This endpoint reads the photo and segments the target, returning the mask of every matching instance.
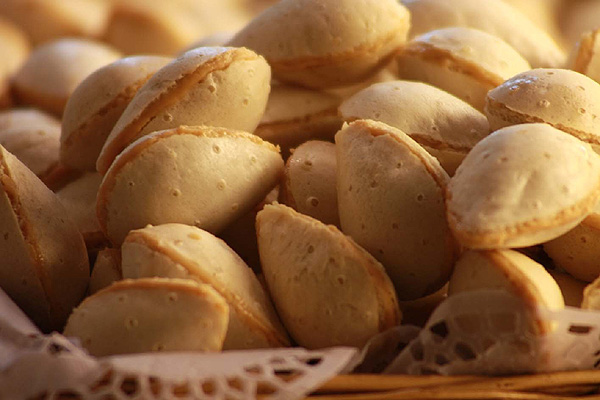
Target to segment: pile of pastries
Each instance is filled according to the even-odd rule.
[[[600,310],[600,67],[595,16],[600,16],[600,2],[579,0],[288,0],[274,1],[143,0],[2,0],[0,7],[0,266],[0,286],[44,332],[56,330],[77,339],[95,356],[152,351],[213,351],[298,345],[312,349],[340,345],[361,346],[378,333],[401,324],[422,324],[444,297],[475,290],[501,289],[517,297],[530,317],[532,330],[541,334],[553,327],[540,321],[539,307],[558,311],[566,305]]]

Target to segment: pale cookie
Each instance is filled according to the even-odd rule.
[[[557,68],[562,67],[566,60],[565,54],[549,34],[540,29],[526,16],[502,0],[486,0],[484,6],[480,0],[409,0],[402,0],[403,4],[410,10],[412,23],[410,35],[414,37],[437,29],[455,26],[473,28],[487,32],[502,39],[517,50],[534,68],[547,67]]]
[[[88,258],[83,238],[56,196],[22,163],[0,146],[0,239],[0,257],[2,264],[0,271],[0,286],[43,331],[61,330],[71,311],[81,300],[85,293],[89,279],[89,269]]]
[[[393,286],[382,265],[353,241],[333,226],[328,226],[310,217],[298,213],[283,205],[268,205],[257,215],[257,231],[260,254],[265,278],[275,305],[284,324],[296,342],[301,346],[312,349],[334,346],[354,346],[361,347],[373,336],[399,324],[401,316]]]
[[[33,109],[13,109],[0,112],[0,143],[3,147],[14,155],[33,172],[44,181],[57,165],[59,161],[60,131],[61,127],[59,120],[41,111]]]
[[[100,154],[96,164],[99,172],[105,173],[114,159],[124,148],[137,139],[154,131],[175,128],[181,125],[199,125],[218,126],[252,132],[258,125],[266,106],[270,88],[270,68],[264,59],[246,48],[214,48],[199,48],[186,53],[155,73],[138,92],[128,105],[111,132]]]
[[[415,300],[439,290],[448,280],[456,257],[456,247],[446,220],[444,194],[449,178],[436,159],[405,133],[384,123],[367,120],[358,120],[344,127],[336,136],[338,206],[342,230],[368,251],[383,264],[395,287],[400,300]]]
[[[583,309],[600,310],[600,276],[590,284],[585,287],[583,294],[583,300],[581,304],[581,308]]]
[[[567,67],[572,70],[583,74],[589,77],[595,81],[600,83],[600,41],[597,39],[600,34],[600,29],[596,29],[593,31],[587,32],[582,35],[572,52]]]
[[[16,99],[21,103],[35,106],[60,116],[63,111],[69,97],[82,80],[97,69],[120,58],[120,53],[108,46],[98,42],[80,39],[62,39],[36,48],[14,77],[13,86]]]
[[[485,112],[490,123],[490,130],[497,130],[507,126],[525,123],[543,122],[564,131],[591,145],[596,151],[600,153],[600,128],[597,120],[600,115],[600,84],[581,74],[567,69],[536,69],[516,75],[488,93],[486,101]]]
[[[118,249],[106,248],[98,252],[92,271],[88,288],[88,294],[91,295],[109,286],[114,282],[122,280],[123,276],[121,268],[121,251]]]
[[[485,32],[469,28],[454,27],[435,30],[414,38],[401,49],[397,57],[399,78],[425,82],[444,90],[465,101],[482,112],[487,92],[501,84],[507,79],[519,73],[531,69],[530,65],[515,49],[499,38]]]
[[[278,80],[314,88],[337,87],[361,82],[373,75],[387,64],[394,53],[405,41],[410,24],[410,16],[406,8],[394,0],[341,0],[333,1],[311,0],[282,0],[271,7],[255,18],[231,40],[230,45],[249,47],[264,56],[272,67],[274,77]]]
[[[560,267],[574,277],[585,282],[592,282],[600,276],[600,264],[598,260],[600,259],[600,214],[595,212],[591,214],[581,222],[578,226],[559,237],[542,245],[545,251],[552,260],[556,266]]]
[[[318,141],[309,141],[296,148],[286,163],[285,175],[281,193],[281,201],[301,213],[312,217],[326,224],[340,226],[338,208],[336,178],[337,171],[336,149],[333,143]]]
[[[248,133],[212,127],[181,127],[176,129],[156,132],[142,138],[131,145],[117,158],[103,179],[97,198],[97,214],[102,230],[114,244],[120,244],[130,230],[143,228],[148,224],[158,225],[173,222],[194,225],[216,234],[257,205],[278,182],[283,172],[283,161],[276,146]]]
[[[228,324],[228,307],[225,301],[210,285],[200,284],[189,280],[156,278],[119,281],[87,298],[76,308],[70,316],[64,331],[65,336],[78,338],[84,348],[93,356],[99,357],[127,353],[142,353],[154,351],[182,351],[213,352],[221,350]]]
[[[0,5],[0,15],[9,19],[22,28],[36,45],[65,37],[73,37],[84,36],[96,38],[100,36],[105,28],[112,4],[110,0],[12,0],[1,0]]]
[[[180,0],[174,1],[152,0],[113,0],[114,5],[109,22],[104,35],[106,41],[127,54],[142,54],[175,55],[202,37],[217,31],[228,30],[236,31],[244,26],[249,18],[246,12],[235,5],[239,0]]]
[[[561,32],[565,40],[564,41],[568,49],[574,46],[584,33],[599,28],[598,19],[600,15],[600,3],[593,0],[587,0],[570,1],[566,2],[563,0],[564,5],[560,17],[559,21],[561,28]]]
[[[129,233],[122,247],[122,269],[124,278],[132,278],[159,277],[187,279],[212,286],[227,302],[230,310],[228,331],[223,346],[225,350],[277,347],[290,345],[287,334],[281,325],[268,296],[252,271],[233,250],[222,241],[211,234],[196,227],[179,224],[166,224],[133,231]]]
[[[544,333],[551,329],[551,325],[540,316],[537,311],[540,307],[549,310],[561,310],[565,306],[563,297],[559,286],[549,273],[539,264],[522,254],[512,250],[477,251],[469,250],[462,254],[455,267],[449,283],[448,292],[449,296],[464,292],[491,289],[506,291],[523,303],[524,310],[531,314],[532,324],[530,328],[533,333]]]
[[[544,124],[522,124],[498,130],[479,142],[467,156],[450,182],[447,192],[448,221],[455,236],[464,247],[480,249],[527,247],[551,240],[567,232],[581,222],[595,207],[600,197],[600,158],[590,146],[566,133]]]
[[[263,209],[265,205],[273,203],[278,200],[280,192],[280,185],[278,185],[257,205],[249,212],[245,214],[227,226],[218,236],[226,242],[244,261],[249,266],[258,274],[260,274],[261,268],[256,233],[256,215]]]
[[[14,74],[26,60],[31,50],[29,41],[24,32],[10,21],[5,19],[0,16],[0,52],[3,56],[0,60],[0,109],[9,107],[12,103],[12,96],[10,92],[11,85],[10,80]]]
[[[126,57],[95,71],[81,82],[70,97],[64,111],[62,124],[60,158],[63,164],[78,170],[95,170],[96,162],[101,149],[115,124],[131,100],[140,88],[153,74],[173,60],[167,57],[149,56]]]
[[[254,134],[281,147],[285,159],[289,153],[289,150],[296,147],[309,140],[315,139],[332,140],[335,134],[342,124],[337,112],[337,108],[341,102],[341,97],[322,91],[318,91],[280,84],[273,84],[265,112]]]
[[[392,81],[372,85],[344,101],[339,108],[339,112],[345,122],[349,122],[359,119],[369,119],[379,121],[403,131],[439,160],[441,164],[449,175],[453,175],[456,169],[475,144],[489,134],[489,125],[483,114],[465,102],[444,91],[424,83],[405,81]]]
[[[551,270],[547,270],[554,279],[558,285],[562,293],[566,306],[580,308],[582,303],[584,290],[587,284],[586,282],[576,279],[569,274]]]
[[[562,47],[565,43],[559,24],[559,17],[563,10],[565,3],[563,0],[502,0],[522,13],[537,26],[551,37]],[[568,2],[570,7],[575,2]]]
[[[95,253],[108,244],[107,240],[100,227],[96,214],[96,197],[103,177],[99,173],[93,172],[86,172],[79,177],[57,190],[56,194],[71,218],[77,225],[86,243],[86,246],[89,253]]]

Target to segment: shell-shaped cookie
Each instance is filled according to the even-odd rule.
[[[121,253],[120,249],[106,248],[98,252],[93,266],[88,288],[88,294],[91,295],[109,286],[114,282],[122,280],[123,276],[121,266]]]
[[[39,177],[44,180],[57,164],[59,160],[60,132],[61,126],[59,120],[52,116],[34,109],[12,109],[0,113],[0,144],[14,155]]]
[[[449,183],[447,197],[448,219],[455,237],[466,247],[480,249],[508,248],[533,246],[553,239],[572,229],[594,209],[600,197],[600,158],[590,146],[568,134],[545,124],[522,124],[498,130],[479,142],[467,156]]]
[[[264,56],[272,67],[274,76],[278,80],[315,88],[344,86],[363,81],[385,66],[393,54],[405,41],[410,23],[409,11],[395,0],[342,0],[325,2],[318,0],[283,0],[274,5],[255,18],[231,40],[230,45],[247,47]]]
[[[209,285],[199,284],[189,280],[157,278],[140,279],[119,281],[87,298],[75,309],[69,318],[64,331],[65,336],[78,338],[85,349],[92,355],[97,357],[129,353],[138,353],[154,351],[195,351],[212,352],[221,350],[228,324],[228,306],[224,299]]]
[[[186,53],[154,74],[138,92],[128,105],[111,132],[100,154],[96,164],[99,172],[104,173],[118,154],[131,143],[140,137],[155,131],[173,128],[182,125],[198,125],[219,126],[251,132],[257,127],[266,106],[270,87],[270,68],[263,58],[245,48],[198,48]]]
[[[554,40],[548,34],[538,27],[526,16],[502,0],[487,0],[484,7],[480,0],[454,0],[450,2],[443,0],[402,0],[403,4],[408,8],[411,14],[411,37],[445,27],[466,27],[478,29],[489,33],[502,39],[516,49],[534,68],[547,67],[557,68],[562,67],[567,57]]]
[[[598,19],[600,15],[600,3],[593,1],[574,1],[564,5],[561,10],[561,15],[559,20],[564,41],[566,48],[572,48],[584,33],[598,28]]]
[[[600,105],[597,100],[600,96],[600,84],[582,74],[567,69],[535,69],[516,75],[488,93],[486,101],[485,112],[490,123],[491,130],[497,130],[504,127],[524,123],[544,122],[568,133],[592,145],[600,153],[600,129],[596,120],[600,115]]]
[[[284,182],[282,186],[281,201],[301,213],[312,217],[326,224],[340,226],[338,208],[336,178],[337,171],[336,149],[333,143],[318,141],[309,141],[296,148],[286,163]]]
[[[487,92],[518,73],[531,69],[529,63],[513,48],[501,39],[485,32],[469,28],[453,27],[435,30],[414,38],[404,46],[397,56],[398,68],[398,74],[403,79],[421,81],[425,82],[444,90],[465,101],[479,110],[483,110]]]
[[[562,293],[566,307],[567,306],[579,308],[582,303],[584,290],[588,283],[579,280],[566,273],[551,270],[547,270],[554,279],[558,285]]]
[[[13,78],[14,95],[22,103],[35,106],[54,114],[61,115],[69,97],[75,89],[86,77],[97,69],[120,58],[120,53],[106,45],[89,40],[79,39],[63,39],[37,47]]]
[[[564,9],[562,0],[503,0],[529,18],[537,26],[550,35],[560,45],[564,45],[564,39],[561,32],[560,32],[559,19],[560,14]]]
[[[544,250],[553,261],[555,265],[561,268],[579,280],[586,282],[591,282],[600,276],[600,266],[598,262],[600,258],[600,214],[592,213],[577,226],[560,237],[543,244]]]
[[[0,286],[43,331],[61,329],[73,307],[79,303],[85,293],[89,278],[89,267],[87,254],[83,239],[74,223],[68,218],[67,213],[55,195],[22,163],[0,146],[0,255],[3,264],[0,270]]]
[[[225,241],[244,261],[250,267],[259,275],[261,272],[260,259],[258,251],[258,246],[256,234],[256,215],[263,209],[265,205],[273,203],[278,200],[280,193],[280,185],[278,185],[257,205],[249,212],[245,214],[227,226],[223,231],[219,233],[219,237]]]
[[[305,142],[312,139],[332,140],[335,134],[342,124],[337,112],[337,108],[341,102],[341,97],[326,92],[279,84],[274,84],[272,88],[265,112],[258,127],[253,133],[258,136],[281,147],[284,158],[289,154],[289,150],[296,147]]]
[[[239,0],[183,0],[173,1],[151,0],[113,0],[113,10],[104,37],[106,41],[127,54],[145,54],[174,55],[204,36],[218,30],[229,30],[236,31],[244,26],[249,17],[239,5]]]
[[[445,215],[444,194],[449,178],[436,159],[402,131],[382,123],[368,120],[357,120],[336,133],[338,205],[342,231],[350,236],[382,263],[395,286],[400,300],[413,300],[435,292],[447,282],[454,264],[456,249]]]
[[[595,81],[600,83],[600,40],[598,40],[600,33],[600,29],[596,29],[596,30],[584,33],[576,45],[572,52],[569,60],[566,66],[570,69],[583,74],[589,77]]]
[[[7,77],[11,77],[21,66],[30,54],[30,44],[28,39],[24,32],[16,25],[0,16],[0,54],[4,55],[0,61],[0,79]]]
[[[372,85],[344,101],[338,109],[345,123],[360,119],[369,119],[379,121],[399,129],[406,133],[437,158],[448,174],[452,175],[473,146],[489,134],[489,125],[484,115],[467,103],[438,88],[424,83],[405,81],[392,81]]]
[[[276,147],[249,133],[213,127],[182,127],[175,129],[156,132],[140,139],[127,148],[115,161],[105,176],[97,197],[97,214],[102,230],[114,244],[120,244],[130,230],[143,228],[148,224],[158,225],[173,222],[194,225],[214,233],[218,232],[253,208],[278,183],[283,171],[283,161]]]
[[[78,170],[95,170],[97,158],[109,134],[126,107],[142,85],[157,71],[173,60],[169,58],[156,56],[135,56],[121,59],[97,70],[83,80],[69,98],[64,111],[62,123],[60,158],[63,164]]]
[[[102,232],[96,214],[96,197],[103,177],[99,173],[93,172],[87,172],[76,179],[68,183],[55,192],[70,217],[76,224],[84,238],[88,252],[94,252],[106,246],[107,239]]]
[[[122,247],[122,269],[124,278],[164,277],[169,278],[191,279],[199,283],[209,284],[222,296],[229,306],[229,327],[223,346],[224,350],[274,347],[290,345],[285,331],[281,325],[269,299],[257,278],[252,271],[235,252],[220,239],[207,232],[195,227],[179,224],[166,224],[133,231],[128,235]]]
[[[448,295],[451,296],[458,293],[489,289],[494,289],[506,291],[523,302],[524,309],[535,314],[539,307],[551,310],[559,310],[564,308],[564,300],[559,286],[549,273],[542,266],[521,253],[511,250],[499,250],[481,251],[469,250],[462,254],[456,264],[451,278],[449,282]],[[551,328],[541,317],[533,315],[532,332],[544,332]]]
[[[111,7],[111,1],[101,0],[63,0],[59,1],[49,0],[3,0],[0,4],[0,15],[9,19],[22,28],[36,45],[61,38],[82,36],[93,37],[98,37],[104,30]]]
[[[584,309],[600,310],[600,276],[590,284],[585,287],[583,294],[583,300],[581,304],[581,308]]]
[[[11,84],[10,80],[14,74],[26,60],[30,52],[30,46],[29,41],[22,30],[11,22],[5,19],[0,14],[0,52],[3,56],[0,62],[0,109],[9,107],[14,103],[10,92]]]
[[[362,346],[373,336],[400,323],[401,316],[393,286],[383,267],[363,249],[333,226],[328,226],[315,219],[298,213],[285,205],[268,205],[257,215],[257,231],[260,255],[265,278],[274,303],[286,328],[299,345],[311,349],[340,345]]]

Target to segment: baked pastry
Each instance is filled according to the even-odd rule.
[[[228,304],[230,313],[229,325],[223,346],[224,350],[276,347],[289,345],[287,334],[281,325],[269,299],[255,275],[236,253],[221,240],[207,232],[195,227],[181,224],[167,224],[156,226],[151,226],[130,232],[122,246],[122,270],[124,278],[134,278],[159,277],[189,279],[202,284],[207,284],[214,288]]]
[[[337,171],[336,149],[333,143],[318,141],[309,141],[296,148],[286,163],[285,174],[281,192],[281,201],[303,214],[308,215],[326,224],[340,226],[338,209],[336,177]]]
[[[396,59],[398,63],[398,76],[403,79],[426,82],[448,92],[470,104],[476,109],[483,111],[487,92],[499,85],[509,78],[519,73],[531,69],[529,63],[513,48],[501,39],[488,33],[476,29],[460,27],[451,27],[432,31],[416,37],[409,41],[398,53]]]
[[[82,175],[55,191],[57,196],[72,220],[78,227],[85,241],[88,253],[93,254],[106,246],[108,241],[101,229],[96,214],[96,197],[103,177],[98,172],[85,172]]]
[[[114,125],[139,89],[153,74],[173,60],[167,57],[149,56],[123,58],[97,70],[83,80],[77,87],[67,102],[63,116],[62,124],[60,157],[62,163],[74,169],[95,171],[96,161],[101,150]]]
[[[99,357],[127,353],[138,353],[154,351],[221,351],[228,324],[228,306],[224,299],[209,285],[200,284],[189,280],[157,278],[140,279],[119,281],[85,299],[71,314],[64,330],[65,336],[78,338],[84,348],[93,356]]]
[[[279,181],[283,171],[283,161],[276,147],[249,133],[213,127],[184,127],[152,133],[135,142],[122,152],[105,175],[97,196],[97,214],[102,230],[115,245],[120,245],[130,230],[143,228],[148,224],[157,225],[174,222],[197,226],[216,234],[235,220],[248,212],[266,196]]]
[[[405,41],[410,24],[409,12],[396,0],[361,1],[351,0],[324,1],[318,0],[281,0],[256,17],[229,42],[230,46],[248,47],[265,57],[273,70],[274,79],[313,88],[339,87],[361,82],[373,75],[388,64],[392,56]]]
[[[88,290],[88,294],[91,295],[111,285],[112,283],[123,279],[123,276],[121,268],[121,253],[120,249],[106,248],[98,252],[92,270]]]
[[[309,140],[317,139],[333,141],[334,136],[341,126],[342,122],[337,113],[337,108],[341,102],[341,98],[327,92],[280,84],[273,84],[268,102],[260,123],[254,132],[258,136],[272,143],[280,146],[285,159],[287,159],[290,150]]]
[[[10,109],[0,113],[0,143],[3,147],[14,155],[34,173],[43,180],[49,177],[59,162],[60,131],[61,127],[60,121],[52,116],[36,109]]]
[[[234,31],[242,28],[250,17],[238,4],[238,0],[182,0],[172,1],[150,0],[113,0],[113,7],[109,22],[104,34],[105,40],[126,54],[135,55],[148,54],[173,56],[202,37],[217,31],[228,30]]]
[[[543,244],[544,249],[555,265],[564,270],[574,277],[585,282],[592,282],[600,276],[600,266],[598,262],[600,255],[600,213],[594,212],[588,216],[576,227],[557,238]]]
[[[571,56],[567,64],[567,67],[572,70],[583,74],[589,77],[595,81],[600,83],[600,64],[599,53],[600,51],[598,37],[600,33],[600,29],[596,29],[592,31],[585,32],[575,46],[571,54]]]
[[[600,105],[597,100],[600,96],[600,84],[581,74],[567,69],[536,69],[516,75],[488,93],[486,101],[485,113],[488,118],[491,130],[497,130],[504,127],[524,123],[543,122],[568,133],[589,144],[600,153],[600,130],[596,120],[600,113]]]
[[[566,306],[580,308],[583,300],[583,293],[587,283],[579,280],[566,273],[559,272],[555,270],[547,270],[554,279],[558,285],[562,293],[564,300]]]
[[[401,317],[394,288],[382,265],[352,240],[333,226],[328,226],[310,217],[303,215],[284,205],[267,205],[257,216],[257,235],[264,276],[275,305],[285,326],[294,340],[301,346],[312,349],[343,345],[362,347],[371,337],[400,323]]]
[[[186,53],[154,74],[138,92],[126,108],[109,135],[97,161],[97,170],[104,174],[114,159],[124,148],[137,139],[152,132],[177,127],[181,125],[203,125],[216,126],[253,132],[258,125],[267,103],[270,87],[270,68],[264,59],[251,51],[241,48],[198,48]]]
[[[10,91],[10,80],[15,72],[19,69],[29,55],[31,49],[29,41],[24,32],[16,25],[0,16],[0,54],[4,55],[0,61],[0,109],[9,107],[12,103],[12,97]]]
[[[445,0],[402,0],[403,4],[407,7],[411,14],[411,25],[410,38],[441,28],[457,26],[478,29],[489,33],[502,39],[517,50],[534,68],[559,68],[563,66],[566,60],[565,54],[551,36],[538,27],[526,16],[502,0],[486,0],[484,7],[480,0],[453,0],[449,2]]]
[[[479,142],[467,156],[451,180],[447,192],[447,204],[448,220],[454,235],[463,246],[476,249],[495,249],[533,246],[553,239],[571,230],[593,211],[600,197],[600,158],[590,146],[568,134],[545,124],[522,124],[498,130]]]
[[[423,297],[440,289],[448,280],[458,251],[447,223],[444,197],[449,178],[436,159],[405,133],[384,123],[368,120],[358,120],[349,124],[336,134],[338,207],[342,231],[351,237],[383,264],[395,287],[400,300],[412,300]]]
[[[81,36],[85,37],[98,38],[105,28],[112,4],[112,0],[3,0],[0,4],[0,15],[5,17],[12,21],[24,30],[33,43],[37,45],[66,37],[76,37]]]
[[[54,114],[61,116],[68,99],[80,82],[97,69],[114,61],[121,57],[121,53],[106,45],[95,41],[80,39],[62,39],[37,47],[15,75],[13,81],[14,95],[20,103],[37,107]]]
[[[345,122],[349,122],[360,119],[369,119],[379,121],[399,129],[407,134],[437,159],[449,175],[453,175],[456,169],[475,144],[489,134],[489,125],[484,115],[467,103],[438,88],[424,83],[407,81],[392,81],[372,85],[347,99],[340,105],[339,112]]]
[[[524,311],[531,315],[531,326],[529,330],[533,333],[546,333],[552,329],[552,324],[545,320],[538,312],[538,308],[550,310],[560,310],[564,308],[564,300],[559,286],[543,266],[535,262],[519,252],[511,250],[502,250],[480,251],[469,250],[462,254],[455,266],[448,288],[448,296],[464,292],[491,289],[505,291],[522,302]]]
[[[0,286],[43,331],[61,330],[72,309],[80,302],[86,291],[89,279],[89,263],[83,238],[56,196],[19,160],[0,146],[0,238],[0,257],[3,261],[0,271]]]

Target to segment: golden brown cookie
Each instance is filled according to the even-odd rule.
[[[184,127],[152,133],[130,145],[115,161],[105,176],[97,197],[97,214],[102,230],[114,244],[120,245],[130,230],[143,228],[148,224],[158,225],[173,222],[194,225],[214,233],[221,231],[229,224],[248,212],[266,196],[278,183],[283,171],[283,161],[276,146],[248,133],[220,128],[202,126],[198,127]]]
[[[152,76],[133,98],[117,122],[106,141],[97,161],[98,172],[105,173],[114,159],[124,148],[137,139],[152,132],[177,127],[181,125],[203,125],[216,126],[253,132],[258,125],[267,103],[270,87],[270,67],[262,57],[247,49],[219,47],[215,48],[198,48],[186,53],[163,68]]]
[[[140,279],[119,281],[85,299],[71,314],[64,330],[64,335],[78,338],[85,349],[92,355],[97,357],[129,353],[141,353],[153,351],[189,351],[212,352],[221,350],[228,324],[228,306],[224,299],[209,285],[201,284],[189,280],[157,278]]]
[[[257,231],[260,254],[265,278],[274,303],[285,326],[298,345],[311,349],[340,345],[361,347],[373,336],[400,323],[401,315],[393,286],[382,265],[352,240],[333,226],[328,226],[315,219],[298,213],[285,205],[268,205],[257,215]]]
[[[395,0],[341,0],[324,2],[320,0],[284,0],[275,4],[256,17],[228,43],[232,46],[245,46],[264,56],[272,67],[274,79],[313,88],[320,88],[344,86],[360,82],[367,79],[385,66],[398,48],[405,42],[410,23],[410,16],[405,7]]]

